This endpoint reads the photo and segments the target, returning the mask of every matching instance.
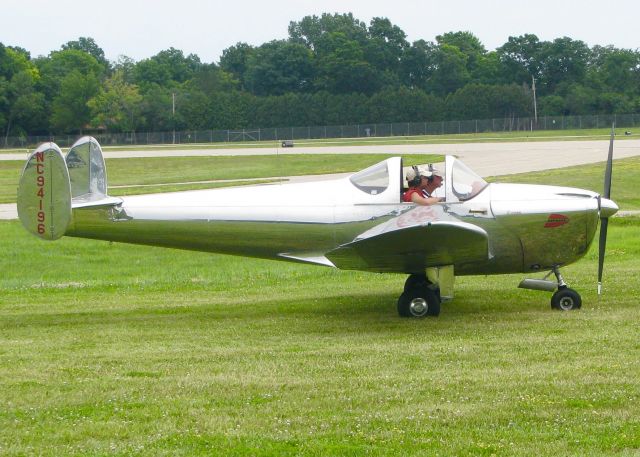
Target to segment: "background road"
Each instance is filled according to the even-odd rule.
[[[192,156],[274,155],[281,154],[349,154],[360,153],[401,154],[453,154],[457,156],[474,171],[483,176],[493,176],[542,170],[605,161],[609,144],[608,140],[586,141],[513,142],[493,143],[421,144],[397,145],[373,145],[276,148],[187,149],[183,150],[168,149],[120,151],[103,151],[106,158],[161,157]],[[616,141],[614,147],[614,159],[623,158],[640,155],[640,139]],[[0,205],[0,219],[17,218],[15,204]],[[26,160],[28,154],[0,154],[0,160]]]

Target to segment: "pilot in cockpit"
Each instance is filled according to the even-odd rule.
[[[430,164],[428,170],[421,170],[418,166],[413,166],[407,173],[406,179],[410,188],[403,194],[403,202],[412,202],[421,205],[432,205],[436,203],[444,201],[444,197],[439,197],[433,196],[434,191],[443,185],[443,178],[441,173]]]

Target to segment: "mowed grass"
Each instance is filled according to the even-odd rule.
[[[107,159],[106,164],[110,196],[126,195],[210,188],[233,185],[252,184],[263,182],[269,182],[278,177],[350,172],[359,170],[398,154],[331,154],[311,155],[285,154],[266,156],[184,157],[166,157]],[[21,171],[25,163],[18,161],[0,161],[0,203],[11,203],[16,201],[17,188]],[[415,154],[402,155],[405,166],[443,161],[443,155]],[[218,180],[235,180],[232,182],[207,182]]]
[[[640,308],[640,219],[611,219],[603,296],[596,296],[597,245],[579,262],[563,269],[566,280],[583,295],[583,309],[569,313],[553,312],[549,305],[550,294],[515,288],[523,275],[457,278],[456,299],[444,305],[440,318],[417,320],[397,318],[395,303],[405,281],[402,275],[377,275],[278,262],[68,238],[50,244],[27,234],[16,220],[0,224],[0,455],[533,455],[636,455],[640,449]],[[640,170],[637,166],[617,175],[622,185],[638,189]]]
[[[566,279],[583,294],[584,306],[580,312],[562,313],[549,309],[549,294],[515,289],[522,276],[458,277],[456,297],[437,319],[412,320],[397,317],[395,303],[405,277],[339,271],[317,267],[67,238],[55,243],[42,242],[25,233],[17,222],[0,222],[2,258],[0,309],[0,455],[15,455],[487,455],[632,455],[640,447],[639,286],[640,222],[633,219],[623,225],[611,222],[604,295],[599,300],[595,295],[596,253],[593,249],[583,261],[564,269]]]

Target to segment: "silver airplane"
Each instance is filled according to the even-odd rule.
[[[107,174],[100,145],[93,137],[83,137],[74,144],[65,157],[55,143],[44,143],[30,155],[22,172],[18,190],[18,213],[23,226],[30,232],[47,241],[69,236],[307,263],[340,269],[409,274],[396,306],[401,317],[439,316],[442,300],[452,299],[454,276],[548,272],[543,279],[524,279],[519,287],[552,292],[551,307],[565,311],[582,307],[580,294],[566,285],[559,268],[576,261],[587,252],[601,220],[598,289],[600,294],[608,218],[619,209],[610,197],[613,138],[612,134],[606,171],[604,195],[577,188],[487,182],[453,156],[445,156],[444,201],[428,207],[402,202],[403,168],[401,157],[390,158],[345,178],[327,181],[268,185],[242,189],[228,188],[121,197],[107,195]]]

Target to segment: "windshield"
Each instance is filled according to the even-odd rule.
[[[381,193],[386,190],[389,184],[389,174],[386,161],[372,166],[353,175],[350,179],[355,186],[362,191],[371,195],[376,195]]]
[[[468,200],[474,197],[488,185],[488,183],[460,161],[456,160],[453,165],[452,174],[452,189],[455,196],[461,201]]]

